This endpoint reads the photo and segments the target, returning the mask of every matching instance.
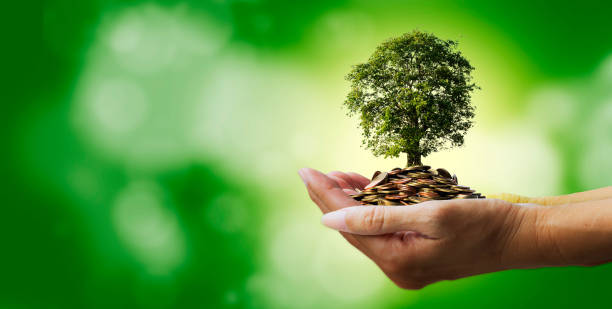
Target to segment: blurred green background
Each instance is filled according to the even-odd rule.
[[[282,1],[278,0],[156,1],[50,1],[6,4],[2,21],[5,32],[3,48],[3,205],[0,217],[0,308],[429,308],[453,306],[538,307],[599,307],[607,305],[612,266],[509,271],[432,285],[420,291],[403,291],[391,284],[375,265],[319,223],[319,210],[310,202],[296,171],[302,167],[360,172],[369,177],[375,171],[404,165],[405,159],[378,159],[362,148],[357,120],[348,118],[341,106],[349,85],[343,78],[353,64],[364,61],[381,41],[416,28],[459,41],[459,47],[475,68],[475,81],[483,88],[475,94],[476,126],[468,133],[464,147],[432,155],[423,162],[456,172],[461,182],[485,192],[509,192],[534,196],[566,193],[611,185],[612,166],[612,5],[601,1]]]

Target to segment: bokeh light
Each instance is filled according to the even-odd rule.
[[[612,6],[603,2],[557,3],[469,1],[237,1],[80,1],[50,0],[36,7],[17,7],[7,21],[14,42],[7,45],[5,133],[5,200],[0,227],[3,236],[1,307],[13,308],[366,308],[529,307],[603,307],[608,303],[606,287],[612,267],[517,270],[434,284],[419,292],[403,291],[394,286],[374,264],[336,233],[320,226],[320,211],[309,199],[296,171],[301,167],[358,172],[370,177],[374,171],[405,165],[405,158],[377,158],[362,147],[358,119],[348,117],[342,105],[349,87],[344,78],[354,64],[365,61],[381,41],[414,29],[430,31],[443,38],[458,40],[460,49],[475,67],[475,81],[483,88],[473,95],[477,118],[462,147],[441,151],[423,159],[426,164],[449,169],[460,181],[485,193],[505,192],[536,196],[563,194],[610,185],[612,142]]]
[[[117,197],[113,211],[113,219],[117,233],[124,244],[144,265],[148,272],[157,275],[165,275],[172,272],[183,262],[186,251],[184,237],[174,211],[165,204],[162,189],[156,184],[144,181],[137,181],[128,185]]]

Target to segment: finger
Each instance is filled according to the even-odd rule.
[[[368,255],[363,245],[356,239],[355,235],[353,235],[349,233],[344,232],[340,232],[340,233],[347,241],[365,254]],[[326,205],[322,202],[320,200],[317,196],[313,194],[309,191],[309,195],[311,199],[316,204],[317,204],[323,213],[328,213],[329,211]]]
[[[350,189],[343,189],[344,192],[348,195],[352,195],[357,194],[357,191]]]
[[[338,171],[334,171],[327,174],[328,176],[332,176],[337,178],[342,179],[342,181],[348,184],[350,189],[360,188],[360,184],[356,182],[355,181],[352,176],[351,176],[346,173],[345,173]]]
[[[358,202],[350,197],[340,188],[336,182],[320,172],[313,169],[305,168],[300,170],[300,174],[304,176],[310,194],[324,206],[319,208],[325,209],[324,213],[341,209],[345,207],[356,206]],[[381,247],[382,243],[384,239],[373,236],[358,235],[345,233],[344,236],[350,235],[359,244],[356,247],[368,256],[372,258],[371,251],[372,249]]]
[[[370,179],[367,178],[357,173],[353,172],[347,172],[347,176],[348,174],[356,185],[356,188],[363,189],[366,185],[370,183]]]
[[[331,179],[335,181],[342,189],[347,195],[350,195],[357,194],[357,191],[355,191],[353,185],[349,184],[344,180],[340,178],[334,176],[329,173],[326,175]]]
[[[331,211],[327,205],[312,191],[309,184],[308,185],[309,179],[307,174],[306,176],[306,172],[305,169],[302,169],[298,171],[298,173],[303,180],[305,185],[306,185],[307,191],[308,194],[310,198],[320,209],[324,214],[329,212]]]
[[[432,223],[429,208],[433,205],[422,205],[427,203],[421,203],[420,205],[388,207],[372,206],[346,207],[340,210],[331,212],[323,216],[322,223],[327,226],[337,230],[359,235],[380,235],[406,231],[413,231],[431,238],[436,238],[435,227]]]
[[[319,208],[324,214],[330,212],[329,208],[313,193],[309,190],[307,189],[308,194],[310,198]]]
[[[332,211],[340,209],[345,207],[359,205],[358,202],[348,196],[336,182],[320,172],[314,169],[304,168],[301,171],[305,178],[306,185],[309,190],[321,200],[321,202],[325,204],[328,210]]]
[[[341,232],[339,233],[351,244],[367,256],[371,257],[370,254],[359,240],[358,241],[355,236],[349,233]],[[321,199],[308,188],[308,193],[311,199],[320,209],[323,213],[327,213],[330,211],[328,206],[320,200]],[[303,181],[307,183],[308,179],[303,170],[301,170],[297,173],[305,180]]]
[[[347,241],[360,250],[365,253],[366,253],[361,243],[356,239],[354,235],[350,234],[351,233],[340,232],[340,233]],[[327,213],[330,211],[329,210],[325,204],[314,194],[309,191],[309,195],[311,199],[316,204],[317,204],[323,213]]]
[[[333,172],[327,174],[328,177],[333,180],[343,189],[353,189],[355,188],[353,184],[342,178],[343,177],[335,176],[338,174],[331,174],[335,172]]]

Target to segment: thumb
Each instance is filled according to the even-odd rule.
[[[339,231],[362,235],[378,235],[391,233],[401,231],[412,231],[421,232],[426,229],[427,219],[423,212],[423,207],[419,206],[352,206],[325,214],[322,218],[322,222],[325,226]]]

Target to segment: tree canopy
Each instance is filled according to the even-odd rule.
[[[352,70],[346,77],[351,83],[351,89],[344,104],[348,109],[348,115],[359,115],[364,138],[363,145],[372,150],[375,156],[398,157],[400,153],[407,153],[407,165],[421,165],[421,158],[439,150],[463,144],[465,132],[473,125],[474,107],[470,104],[471,94],[478,86],[472,82],[471,73],[474,69],[457,48],[457,42],[452,40],[442,40],[432,34],[415,30],[396,38],[389,39],[378,46],[367,62],[353,66]]]

